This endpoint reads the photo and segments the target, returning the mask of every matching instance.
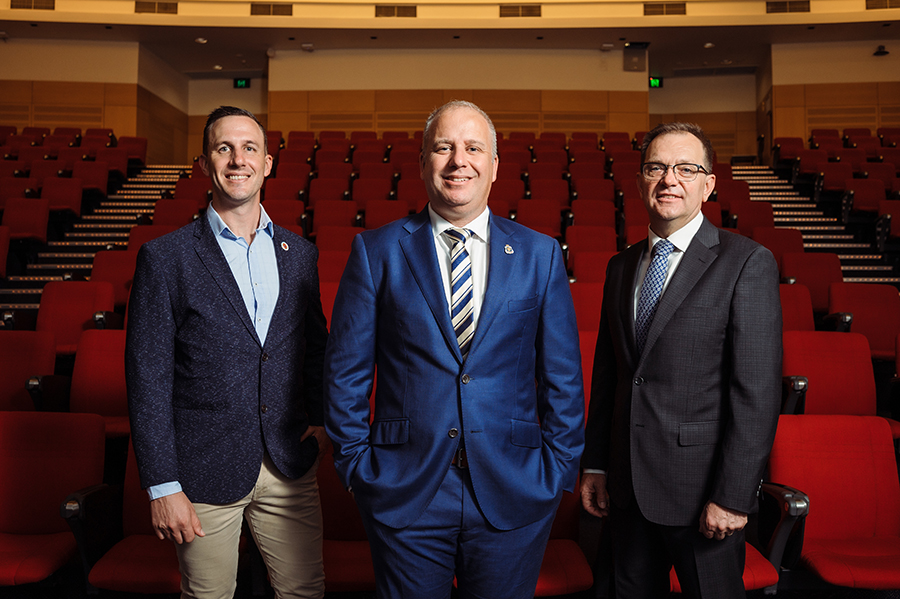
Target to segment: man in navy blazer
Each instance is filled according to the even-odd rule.
[[[357,236],[336,298],[326,359],[326,428],[335,445],[335,464],[344,483],[352,490],[368,531],[377,578],[377,597],[449,598],[455,575],[461,597],[532,598],[549,532],[562,491],[574,489],[583,441],[583,387],[574,311],[558,242],[489,212],[486,203],[498,162],[494,127],[485,113],[468,102],[452,102],[434,111],[426,123],[420,167],[431,202],[422,212]],[[474,317],[454,327],[450,305],[469,269],[457,261],[465,253],[471,271]],[[461,253],[445,231],[450,227],[465,239]],[[371,426],[369,397],[377,369],[377,389]]]
[[[600,517],[609,514],[613,541],[616,597],[631,599],[654,599],[669,594],[669,570],[674,566],[686,598],[743,598],[744,532],[748,513],[755,510],[760,480],[774,437],[780,403],[782,329],[777,267],[771,252],[746,237],[718,229],[703,217],[701,206],[714,190],[713,151],[707,136],[695,124],[673,123],[658,126],[644,138],[638,185],[650,219],[649,237],[609,260],[594,365],[581,488],[584,509]]]
[[[214,195],[206,213],[191,224],[141,247],[129,305],[126,369],[132,437],[142,484],[150,493],[152,522],[158,537],[175,541],[181,569],[183,597],[233,598],[242,519],[246,519],[267,564],[271,581],[279,597],[323,597],[321,513],[315,479],[317,456],[330,445],[323,431],[322,372],[327,333],[319,295],[316,248],[300,237],[272,223],[260,205],[260,187],[272,167],[264,129],[250,112],[225,106],[214,111],[207,120],[200,166],[210,176]]]

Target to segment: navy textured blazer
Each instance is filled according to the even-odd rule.
[[[310,424],[322,425],[322,369],[327,332],[319,295],[316,247],[275,224],[274,245],[281,287],[265,343],[261,345],[237,284],[206,218],[201,218],[175,232],[144,244],[140,250],[129,305],[126,351],[126,371],[132,436],[142,483],[145,487],[178,480],[192,502],[220,504],[236,501],[250,492],[258,477],[265,449],[280,472],[293,479],[304,475],[315,461],[318,449],[313,435],[301,444],[300,438]]]
[[[634,293],[641,258],[648,245],[645,239],[612,258],[608,266],[594,367],[583,467],[607,470],[609,497],[620,506],[636,500],[644,516],[653,523],[672,526],[695,526],[707,500],[744,513],[755,511],[757,487],[774,438],[781,397],[782,328],[777,266],[771,252],[748,238],[718,229],[704,219],[659,301],[642,354],[638,354],[634,336]]]
[[[356,236],[336,299],[326,361],[326,428],[335,445],[335,464],[344,484],[351,485],[363,515],[395,528],[405,528],[423,512],[439,488],[461,438],[465,444],[473,489],[483,514],[494,527],[507,530],[536,521],[555,510],[563,490],[574,488],[583,441],[584,403],[578,337],[573,305],[558,242],[494,214],[490,218],[489,272],[481,313],[467,359],[463,362],[451,321],[427,209],[418,214]],[[373,424],[369,424],[369,395],[377,366],[377,384]]]

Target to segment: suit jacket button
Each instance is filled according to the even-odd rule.
[[[456,438],[458,435],[458,429],[454,428],[451,428],[448,433],[449,438]]]
[[[267,408],[268,409],[266,404],[262,404],[261,408],[261,412],[264,414],[267,412]]]
[[[471,380],[469,375],[467,374],[463,374],[461,378],[461,382],[464,384],[468,384],[470,381]]]
[[[267,361],[269,357],[267,353],[263,353],[261,357],[261,359],[263,362]]]
[[[644,379],[641,377],[636,377],[633,382],[634,382],[635,385],[638,386],[642,385],[644,383]]]

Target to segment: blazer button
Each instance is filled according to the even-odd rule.
[[[634,381],[633,381],[636,386],[639,386],[643,384],[644,383],[644,379],[641,377],[635,377]]]
[[[261,357],[261,359],[263,362],[267,361],[269,357],[267,353],[263,353]]]
[[[267,408],[268,409],[266,404],[262,404],[261,408],[260,408],[262,413],[264,414],[267,412]]]
[[[468,384],[469,383],[471,379],[469,375],[467,374],[463,374],[461,378],[461,382],[464,384]]]
[[[449,430],[448,435],[451,438],[456,438],[458,435],[458,429],[454,428],[453,428]]]

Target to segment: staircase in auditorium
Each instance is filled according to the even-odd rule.
[[[36,310],[39,304],[42,287],[48,281],[68,278],[89,279],[94,253],[105,248],[126,248],[130,230],[142,215],[152,216],[155,202],[167,192],[173,190],[179,177],[190,170],[189,165],[147,166],[92,211],[82,216],[60,240],[52,241],[37,254],[37,260],[28,266],[25,275],[10,276],[0,291],[0,310]],[[900,287],[900,279],[882,256],[874,251],[872,244],[858,241],[837,219],[826,215],[810,198],[800,194],[789,182],[780,178],[768,167],[735,165],[733,169],[734,178],[749,182],[752,201],[772,202],[776,227],[795,227],[802,232],[806,251],[837,253],[841,259],[845,281],[890,283]]]
[[[747,181],[750,187],[751,200],[772,203],[776,227],[799,229],[803,235],[805,252],[835,252],[840,258],[845,282],[864,283],[889,283],[900,287],[900,280],[883,255],[875,252],[873,244],[859,241],[836,217],[828,216],[809,196],[803,195],[788,181],[777,176],[771,168],[764,166],[733,166],[733,178]]]

